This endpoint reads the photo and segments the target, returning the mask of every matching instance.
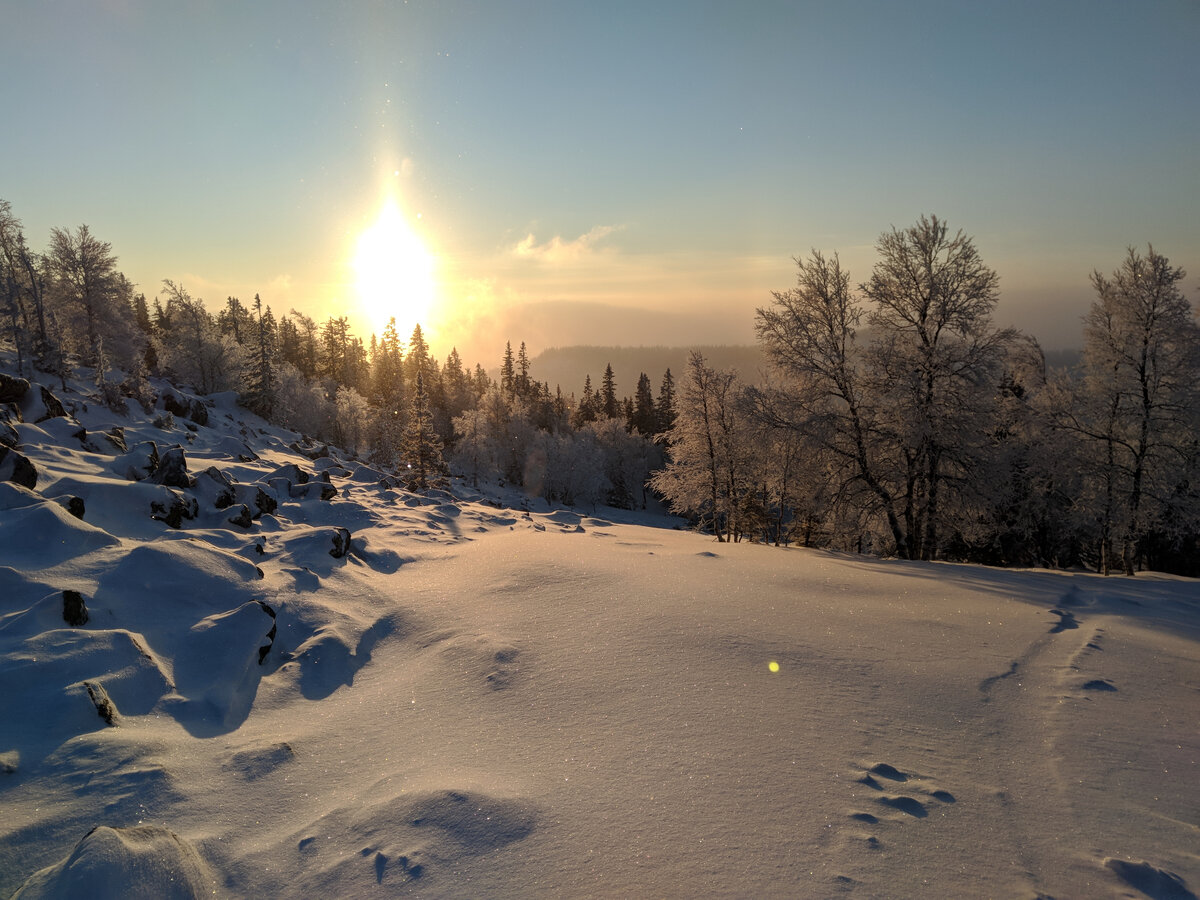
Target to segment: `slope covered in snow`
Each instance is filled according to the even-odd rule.
[[[744,544],[728,546],[628,512],[553,509],[463,487],[412,495],[388,476],[266,425],[224,397],[178,399],[186,414],[114,415],[74,389],[59,414],[35,386],[22,401],[17,450],[37,471],[34,485],[0,484],[0,897],[230,896],[291,897],[770,896],[1193,896],[1200,886],[1200,591],[1195,581],[1152,576],[1129,579],[889,561]]]

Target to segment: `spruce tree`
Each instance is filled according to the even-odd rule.
[[[435,429],[431,408],[422,373],[418,373],[415,389],[413,393],[408,424],[405,430],[401,447],[402,456],[408,467],[408,481],[411,489],[422,490],[428,488],[432,478],[444,474],[446,469],[442,454],[442,442]]]
[[[601,411],[605,418],[617,418],[622,413],[616,394],[615,379],[611,364],[607,364],[603,378],[600,396]]]

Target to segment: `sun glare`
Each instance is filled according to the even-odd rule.
[[[417,323],[428,329],[428,318],[433,306],[435,292],[434,277],[434,258],[408,223],[394,199],[384,204],[376,221],[362,233],[358,241],[354,262],[357,289],[363,313],[377,334],[381,333],[388,320],[394,317],[401,340],[406,340]]]

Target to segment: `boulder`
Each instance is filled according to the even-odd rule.
[[[233,505],[237,499],[234,481],[215,467],[210,467],[198,474],[194,480],[194,490],[201,498],[218,510],[226,509]]]
[[[114,471],[132,481],[141,481],[147,479],[156,472],[159,466],[160,458],[156,444],[152,441],[141,441],[117,460],[113,467]]]
[[[26,379],[8,375],[0,372],[0,403],[19,403],[26,395],[30,388],[30,382]]]
[[[62,591],[63,599],[63,620],[72,627],[80,627],[86,624],[90,617],[83,596],[77,591],[69,590]]]
[[[118,724],[119,715],[115,705],[100,682],[96,681],[84,681],[83,683],[100,717],[107,725],[114,726]]]
[[[190,406],[187,400],[181,396],[169,391],[163,394],[161,398],[164,410],[175,417],[188,418]]]
[[[351,534],[348,529],[341,527],[337,527],[334,532],[333,537],[333,546],[329,553],[334,558],[341,558],[346,556],[350,552],[351,546]]]
[[[36,390],[32,389],[28,390],[20,402],[20,407],[24,420],[39,423],[50,419],[68,415],[65,408],[59,399],[48,389],[42,385],[36,385]]]
[[[295,464],[288,464],[281,467],[274,472],[267,476],[264,480],[272,480],[278,478],[286,479],[291,485],[302,485],[308,483],[311,476],[305,471]]]
[[[160,455],[158,465],[152,479],[156,483],[165,485],[169,487],[190,488],[194,485],[194,481],[188,473],[185,452],[181,446],[177,445],[168,449]]]
[[[162,521],[170,527],[176,529],[182,527],[182,521],[195,519],[199,512],[198,501],[193,497],[186,496],[171,490],[171,499],[167,501],[151,501],[151,518]]]
[[[20,423],[22,419],[19,407],[14,403],[0,403],[0,445],[15,448],[19,441],[19,434],[15,426]]]
[[[86,510],[84,501],[81,497],[70,495],[65,495],[54,499],[69,512],[78,519],[83,520]]]
[[[240,504],[234,508],[235,515],[229,517],[227,521],[231,524],[241,528],[249,529],[253,523],[253,518],[249,507],[244,504]]]
[[[0,481],[10,481],[32,490],[36,487],[37,479],[37,470],[29,459],[17,451],[6,446],[0,446]]]

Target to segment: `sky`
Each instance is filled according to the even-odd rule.
[[[47,247],[51,228],[84,224],[113,247],[121,268],[150,298],[171,278],[216,309],[231,295],[317,318],[346,314],[363,339],[394,315],[405,337],[418,317],[437,353],[456,345],[468,363],[496,363],[506,340],[530,345],[751,343],[755,310],[795,283],[795,256],[838,251],[856,283],[868,280],[879,235],[932,212],[968,234],[1002,281],[995,321],[1031,332],[1049,349],[1078,345],[1093,270],[1113,271],[1129,247],[1151,245],[1191,273],[1185,285],[1194,303],[1200,270],[1200,3],[1195,0],[1016,2],[607,2],[160,2],[156,0],[7,0],[0,32],[0,198],[10,201],[33,249]]]

